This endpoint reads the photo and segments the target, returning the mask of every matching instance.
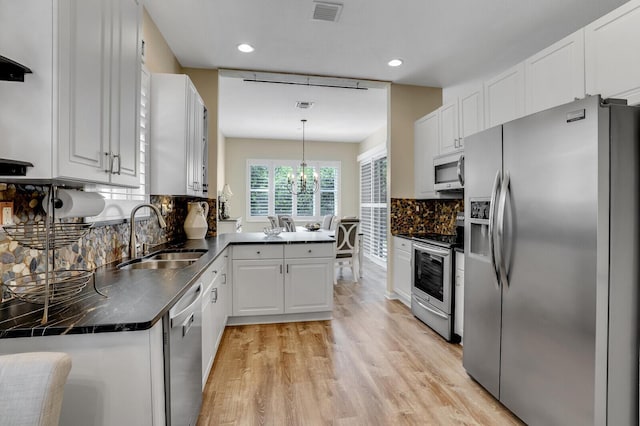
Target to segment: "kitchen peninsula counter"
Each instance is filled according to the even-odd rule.
[[[117,270],[113,264],[95,270],[96,287],[107,296],[106,298],[96,293],[90,283],[74,300],[61,303],[52,303],[49,309],[49,319],[46,325],[40,325],[44,306],[24,302],[13,299],[0,304],[0,338],[6,338],[74,334],[89,334],[107,332],[145,330],[150,328],[160,320],[217,257],[228,247],[233,245],[327,243],[334,243],[334,238],[325,233],[317,232],[283,233],[276,237],[266,237],[261,233],[248,233],[226,234],[203,240],[191,240],[178,244],[167,244],[164,248],[177,247],[187,249],[204,249],[209,250],[193,264],[180,269],[134,270]]]

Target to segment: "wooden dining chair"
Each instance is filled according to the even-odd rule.
[[[352,271],[354,281],[359,281],[358,237],[359,219],[342,219],[338,221],[336,228],[336,252],[335,267],[341,269],[345,266],[349,266]],[[337,284],[337,279],[334,273],[334,285]]]

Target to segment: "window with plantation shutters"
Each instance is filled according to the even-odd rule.
[[[269,213],[269,196],[270,178],[269,167],[262,165],[250,165],[249,192],[249,205],[251,216],[267,216]]]
[[[321,216],[329,214],[338,215],[340,162],[307,162],[305,173],[308,182],[313,182],[314,173],[318,173],[319,187],[316,193],[307,193],[295,195],[290,192],[288,186],[288,176],[294,172],[301,173],[299,162],[292,160],[248,160],[247,164],[249,188],[248,194],[247,213],[248,220],[265,220],[268,215],[288,215],[304,220],[317,219]]]
[[[363,233],[363,254],[378,263],[385,264],[387,256],[387,161],[386,152],[360,159],[360,226]]]

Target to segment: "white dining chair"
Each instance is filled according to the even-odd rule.
[[[18,426],[58,426],[63,397],[64,387],[71,368],[71,358],[67,353],[51,352],[32,352],[0,356],[0,424]]]
[[[335,267],[341,269],[345,266],[349,266],[352,271],[354,281],[359,282],[358,235],[359,219],[342,219],[337,222],[336,231],[336,252]],[[334,285],[337,284],[337,279],[334,273]]]
[[[283,228],[285,232],[296,232],[296,226],[294,221],[292,217],[287,215],[279,215],[280,226]]]

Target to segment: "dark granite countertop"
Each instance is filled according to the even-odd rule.
[[[44,307],[13,299],[0,304],[0,338],[4,338],[140,330],[149,329],[170,309],[207,268],[224,250],[227,246],[235,244],[273,244],[326,243],[335,242],[326,232],[296,232],[268,238],[260,233],[223,234],[217,237],[203,240],[190,240],[179,244],[180,248],[193,249],[207,249],[208,251],[193,264],[182,269],[136,270],[117,270],[113,264],[95,270],[96,285],[100,291],[106,294],[107,298],[96,293],[90,284],[80,294],[70,301],[52,304],[49,309],[49,319],[46,325],[40,325]],[[168,243],[168,247],[177,245]]]

